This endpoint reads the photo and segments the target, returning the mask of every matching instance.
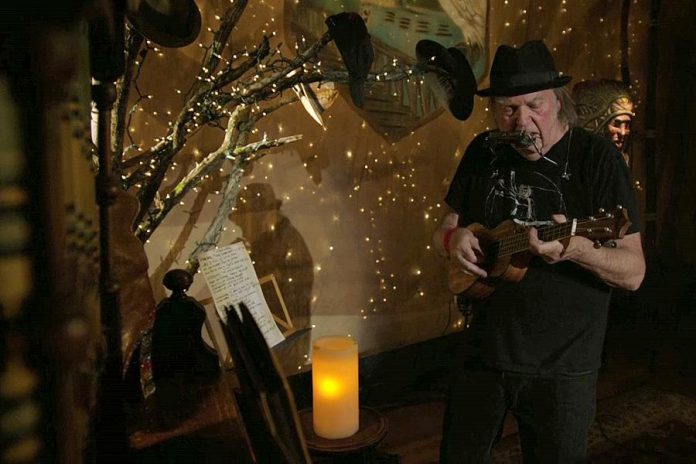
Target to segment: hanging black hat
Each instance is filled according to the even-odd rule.
[[[201,29],[201,14],[194,0],[127,0],[127,6],[126,15],[132,26],[147,39],[163,47],[176,48],[188,45],[196,39]]]
[[[356,106],[362,108],[364,104],[363,98],[364,84],[374,58],[374,52],[369,34],[363,18],[359,14],[351,12],[344,12],[327,17],[325,22],[334,41],[340,53],[349,75],[349,83],[351,98]]]
[[[460,120],[467,120],[473,109],[473,97],[476,91],[476,80],[470,65],[463,52],[456,48],[447,48],[436,42],[429,40],[420,40],[416,46],[416,57],[420,66],[434,66],[438,70],[425,73],[425,81],[442,106],[449,110],[454,117]]]
[[[540,40],[526,42],[519,48],[503,45],[499,46],[493,60],[490,73],[490,87],[476,93],[481,96],[515,96],[547,89],[562,87],[570,81],[571,77],[556,70],[553,58],[545,44]]]

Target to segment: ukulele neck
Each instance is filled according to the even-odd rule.
[[[529,248],[529,239],[528,230],[516,233],[506,237],[493,244],[498,247],[498,256],[509,256],[520,252],[525,251]],[[575,235],[576,223],[576,219],[565,223],[543,227],[538,230],[538,235],[540,240],[545,242],[550,241],[563,240]]]

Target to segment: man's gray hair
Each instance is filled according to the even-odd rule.
[[[577,125],[578,116],[575,107],[575,103],[569,90],[564,86],[553,89],[554,93],[561,103],[561,107],[558,116],[559,120],[565,123],[570,127]]]

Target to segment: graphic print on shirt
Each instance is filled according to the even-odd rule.
[[[527,226],[539,226],[553,224],[552,214],[567,214],[565,202],[558,181],[553,180],[542,173],[530,170],[518,170],[511,169],[495,169],[492,173],[489,184],[485,207],[486,220],[492,228],[505,220],[510,219]]]

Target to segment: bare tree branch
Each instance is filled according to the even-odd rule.
[[[234,167],[232,171],[227,178],[223,190],[223,195],[214,219],[209,226],[204,236],[196,245],[196,246],[189,256],[187,270],[194,275],[198,268],[198,258],[199,254],[217,246],[229,216],[235,203],[235,200],[241,188],[241,180],[246,165],[240,163]]]
[[[202,63],[198,81],[194,85],[190,91],[190,95],[196,95],[199,91],[199,87],[213,74],[220,62],[224,48],[227,46],[229,39],[231,33],[241,17],[247,5],[247,0],[235,0],[230,7],[228,7],[220,20],[220,28],[214,33],[213,38],[212,45],[207,51]]]
[[[211,89],[214,90],[220,89],[243,76],[247,72],[258,64],[261,60],[267,56],[270,51],[270,45],[267,38],[265,36],[263,42],[257,48],[255,52],[249,53],[249,58],[237,68],[230,67],[225,71],[216,77]]]
[[[302,139],[302,134],[295,135],[269,140],[264,137],[264,139],[260,141],[251,143],[247,145],[240,147],[234,149],[231,154],[226,155],[227,158],[231,160],[243,159],[246,164],[255,161],[260,158],[259,152],[261,151],[291,143]]]
[[[148,216],[138,227],[136,234],[141,241],[146,240],[174,206],[179,203],[189,190],[200,182],[203,177],[215,169],[219,169],[222,163],[234,150],[240,136],[239,125],[248,118],[250,111],[247,106],[238,106],[228,121],[227,130],[222,144],[216,151],[211,153],[179,182],[172,192],[166,195],[159,210]]]
[[[130,89],[134,71],[143,39],[142,35],[129,28],[126,40],[126,44],[125,69],[124,74],[118,85],[118,91],[112,119],[112,140],[113,156],[112,165],[119,168],[116,174],[121,175],[121,169],[124,152],[123,147],[126,124],[126,110],[130,93]],[[142,66],[141,62],[138,66]]]
[[[333,38],[327,31],[316,42],[291,57],[284,57],[279,46],[273,48],[265,35],[254,49],[231,53],[228,49],[230,37],[246,8],[248,0],[233,0],[219,19],[220,24],[201,59],[200,68],[185,96],[181,110],[168,125],[165,135],[156,139],[148,149],[127,159],[123,148],[126,137],[130,137],[128,126],[140,99],[149,98],[138,89],[138,78],[144,57],[152,47],[142,44],[142,37],[133,30],[127,41],[127,69],[114,113],[114,164],[126,188],[136,187],[140,210],[135,220],[136,234],[143,243],[190,191],[216,170],[228,165],[230,172],[225,181],[223,198],[215,218],[191,255],[190,266],[197,269],[197,254],[217,243],[239,189],[244,170],[252,163],[269,153],[268,149],[301,140],[302,134],[270,140],[266,138],[250,143],[246,142],[256,123],[283,106],[298,100],[294,92],[285,92],[301,83],[327,82],[348,83],[351,76],[343,69],[320,69],[320,53]],[[225,136],[218,149],[210,153],[173,186],[162,187],[168,170],[191,136],[209,125],[223,129]],[[403,68],[394,64],[367,76],[367,85],[405,79],[422,74],[425,70],[417,67]],[[137,91],[139,99],[128,113],[129,95]],[[131,139],[130,148],[136,146]]]
[[[269,87],[276,88],[276,83],[297,73],[303,73],[302,66],[311,59],[316,57],[320,51],[324,48],[327,43],[331,41],[331,36],[327,31],[316,44],[299,54],[296,58],[289,62],[288,66],[282,70],[266,78],[247,86],[240,92],[242,98],[246,98],[253,97],[253,94]]]

